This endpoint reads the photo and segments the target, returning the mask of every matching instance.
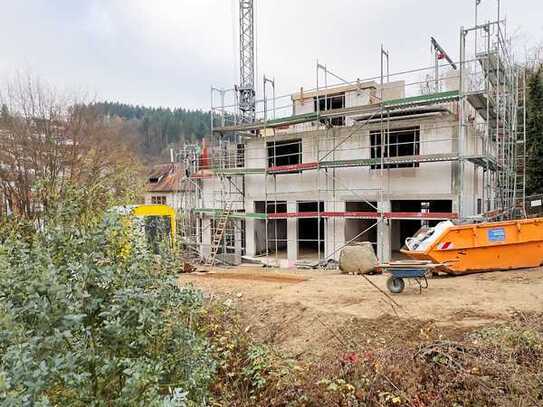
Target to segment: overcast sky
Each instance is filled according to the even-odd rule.
[[[99,99],[154,106],[209,108],[209,86],[229,87],[238,80],[238,0],[1,0],[0,27],[1,36],[0,75],[3,80],[18,71],[28,71],[60,89],[83,90]],[[391,53],[391,71],[400,71],[432,63],[428,37],[435,36],[454,59],[458,59],[459,26],[474,24],[474,0],[255,0],[257,23],[258,84],[261,89],[261,73],[276,77],[279,94],[294,91],[301,86],[315,87],[315,64],[317,59],[346,79],[364,78],[379,74],[379,49],[382,42]],[[502,0],[502,13],[507,16],[509,30],[517,32],[517,43],[531,46],[543,42],[543,0]],[[494,13],[497,0],[482,0],[480,13],[483,19]]]

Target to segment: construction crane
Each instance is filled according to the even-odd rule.
[[[238,90],[239,94],[239,109],[240,119],[242,123],[251,123],[255,121],[256,111],[255,74],[255,53],[254,30],[254,8],[253,0],[239,0],[240,38],[240,82]]]

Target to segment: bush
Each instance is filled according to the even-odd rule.
[[[202,294],[192,289],[178,287],[174,271],[167,267],[168,261],[158,267],[154,256],[150,255],[143,245],[129,241],[132,246],[123,256],[118,256],[118,237],[126,235],[129,224],[113,219],[87,229],[78,225],[52,222],[30,237],[12,233],[0,246],[0,401],[7,406],[38,405],[100,406],[105,405],[130,406],[167,405],[171,406],[200,405],[207,403],[209,385],[215,374],[215,363],[211,356],[208,340],[195,327],[202,311]]]

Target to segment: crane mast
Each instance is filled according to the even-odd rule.
[[[240,118],[242,123],[251,123],[255,121],[256,109],[255,74],[255,54],[254,31],[254,13],[253,0],[239,0],[240,10],[240,71],[239,102]]]

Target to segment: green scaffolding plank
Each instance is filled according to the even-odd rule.
[[[253,123],[247,124],[234,125],[222,127],[215,128],[214,131],[219,132],[246,131],[250,131],[259,129],[280,127],[285,126],[313,121],[318,119],[318,114],[315,112],[307,113],[280,118],[266,121],[261,121]]]
[[[409,105],[426,104],[437,103],[441,103],[454,100],[459,97],[459,91],[445,91],[447,92],[432,93],[434,94],[416,96],[408,97],[398,99],[386,100],[382,102],[385,107],[399,107]]]
[[[280,118],[266,121],[260,121],[255,123],[235,125],[215,128],[214,131],[219,132],[250,131],[267,128],[273,128],[314,121],[319,119],[319,115],[316,111],[307,113]],[[458,99],[459,95],[459,91],[447,91],[427,95],[423,95],[403,98],[388,100],[383,101],[383,107],[388,108],[401,107],[405,106],[438,103],[442,103]],[[340,113],[333,110],[346,110],[343,114],[349,115],[349,113],[354,114],[356,111],[350,112],[345,109],[336,109],[322,112],[322,116],[333,116]],[[365,110],[378,109],[379,105],[358,106],[355,108],[367,108]]]
[[[262,124],[266,124],[268,128],[269,127],[278,126],[289,124],[294,124],[313,120],[317,120],[318,116],[316,112],[307,113],[296,115],[270,120],[266,122],[262,122]]]
[[[265,172],[264,168],[228,168],[224,169],[219,169],[215,170],[216,175],[217,174],[224,175],[243,175],[258,174],[262,174]]]
[[[485,168],[487,168],[492,171],[496,171],[498,168],[498,166],[494,159],[490,157],[486,157],[481,155],[477,156],[467,156],[466,159],[467,160],[475,165]]]

